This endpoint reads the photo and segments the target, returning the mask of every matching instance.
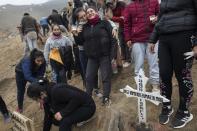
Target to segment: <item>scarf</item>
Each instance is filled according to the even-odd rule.
[[[53,33],[52,32],[52,36],[51,36],[53,40],[60,39],[62,38],[61,32],[59,35],[57,35]]]
[[[88,22],[89,24],[95,26],[99,21],[100,20],[99,15],[96,15],[93,19],[89,19]]]

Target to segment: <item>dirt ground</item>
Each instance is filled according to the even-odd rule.
[[[97,105],[97,111],[94,119],[85,125],[79,128],[73,127],[74,131],[134,131],[135,124],[138,120],[137,115],[137,98],[126,98],[126,96],[119,92],[119,89],[124,87],[128,84],[133,87],[135,86],[133,75],[133,70],[132,67],[124,68],[121,73],[113,76],[112,85],[112,94],[111,92],[112,105],[108,108],[101,106],[101,99],[94,97]],[[0,46],[0,94],[4,99],[8,106],[9,110],[13,111],[17,108],[16,97],[16,91],[15,76],[14,69],[17,62],[22,58],[23,52],[23,45],[20,40],[20,36],[15,38],[10,39],[3,41],[1,41]],[[43,110],[39,109],[39,105],[25,96],[24,107],[24,115],[35,121],[34,122],[36,131],[42,131]],[[152,124],[155,131],[177,131],[169,127],[169,125],[161,126],[158,122],[158,116],[160,112],[160,107],[161,106],[157,107],[151,103],[147,102],[147,106],[148,122]],[[196,126],[197,119],[197,96],[195,91],[192,101],[190,110],[194,114],[194,118],[192,122],[188,124],[185,128],[176,130],[183,131],[197,131],[197,124]],[[174,80],[174,85],[172,104],[176,110],[179,102],[178,91],[178,86],[176,80]],[[74,76],[69,83],[83,89],[80,76]],[[2,117],[0,117],[0,131],[10,131],[12,124],[5,125],[3,122]],[[194,62],[193,71],[194,90],[197,86],[197,62]],[[58,131],[58,127],[53,127],[51,131]],[[147,84],[147,90],[150,90],[149,86]]]

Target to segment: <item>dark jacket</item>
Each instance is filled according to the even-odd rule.
[[[63,19],[62,18],[60,14],[56,13],[52,13],[48,18],[47,20],[50,25],[54,24],[63,25],[64,25]]]
[[[28,16],[24,16],[21,21],[21,30],[23,34],[24,35],[31,31],[35,31],[38,32],[37,29],[38,29],[36,19],[32,18],[34,17]]]
[[[88,23],[83,26],[83,30],[76,38],[75,36],[76,43],[83,45],[84,45],[84,49],[86,54],[88,58],[97,58],[105,56],[110,56],[111,54],[111,48],[115,41],[112,35],[112,28],[109,22],[104,20],[99,20],[99,22],[94,26],[93,26]]]
[[[159,11],[159,5],[158,0],[146,0],[142,1],[138,0],[135,0],[135,1],[131,3],[126,7],[124,17],[124,32],[125,40],[127,41],[131,40],[133,43],[138,42],[148,42],[150,36],[153,30],[154,26],[154,25],[150,20],[150,16],[153,15],[158,15]]]
[[[161,7],[158,21],[150,38],[149,42],[154,43],[156,43],[159,38],[159,35],[165,34],[174,33],[182,31],[195,30],[197,29],[197,0],[163,0],[161,3],[160,7]],[[196,35],[195,33],[194,35]]]
[[[31,63],[32,64],[29,57],[26,57],[22,59],[16,66],[15,71],[16,73],[20,73],[23,74],[25,80],[29,81],[30,82],[35,82],[41,77],[43,77],[46,69],[46,63],[44,62],[39,68],[34,71],[33,72],[32,67]]]
[[[63,118],[69,115],[80,107],[85,106],[91,108],[95,113],[96,108],[95,104],[91,96],[79,89],[65,84],[59,84],[49,87],[48,86],[47,93],[48,96],[46,100],[45,98],[44,105],[45,114],[44,121],[44,131],[49,131],[53,122],[53,124],[58,124],[58,121],[54,119],[54,115],[58,112],[60,112]]]

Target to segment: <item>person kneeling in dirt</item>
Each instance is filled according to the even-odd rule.
[[[27,90],[27,95],[34,100],[39,101],[43,101],[45,115],[44,118],[44,124],[43,131],[50,131],[52,124],[59,126],[59,131],[71,131],[72,125],[77,123],[82,122],[89,120],[94,114],[96,110],[96,107],[94,102],[92,98],[88,94],[77,88],[66,84],[59,84],[49,83],[48,80],[39,80],[41,81],[30,84]]]
[[[19,63],[17,65],[15,69],[16,76],[17,94],[18,107],[17,110],[20,113],[22,113],[23,109],[23,104],[25,89],[27,81],[31,83],[37,81],[44,76],[45,71],[46,67],[46,63],[44,58],[44,54],[40,51],[36,49],[35,49],[31,51],[30,56],[27,56],[21,59]]]

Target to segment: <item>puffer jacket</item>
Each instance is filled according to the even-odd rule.
[[[124,29],[125,41],[129,41],[130,40],[135,43],[136,42],[147,42],[153,30],[154,26],[154,25],[150,20],[150,16],[159,14],[159,5],[158,0],[135,0],[126,7],[124,15]]]
[[[161,0],[161,7],[158,21],[150,38],[149,42],[152,43],[156,43],[159,38],[160,35],[165,34],[174,33],[182,31],[195,30],[197,29],[197,0]],[[193,35],[197,35],[197,32],[196,34]]]
[[[83,43],[85,52],[88,58],[97,58],[105,56],[111,56],[111,51],[112,45],[113,45],[115,41],[112,35],[112,28],[109,22],[104,20],[99,20],[99,22],[94,26],[93,26],[88,23],[83,26],[83,30],[76,38],[75,36],[75,40],[81,42],[79,43]]]

